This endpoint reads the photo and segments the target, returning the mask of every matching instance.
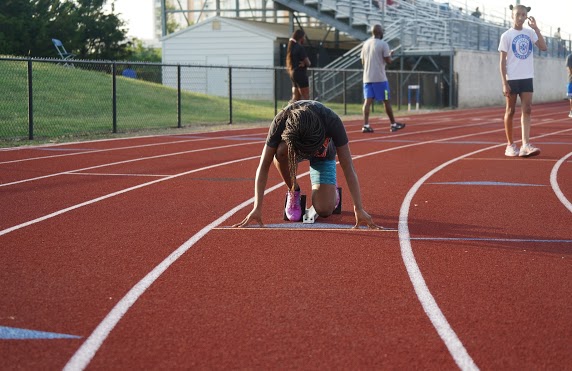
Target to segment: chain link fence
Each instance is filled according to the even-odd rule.
[[[172,65],[153,63],[94,61],[0,57],[0,78],[3,82],[0,88],[0,143],[4,146],[26,141],[92,137],[104,134],[125,133],[182,128],[206,128],[229,124],[256,123],[270,123],[277,112],[286,105],[291,97],[291,82],[285,69],[280,67],[272,68],[183,65]],[[361,115],[362,99],[361,70],[339,70],[311,69],[310,74],[312,99],[320,100],[341,115]],[[407,84],[421,85],[421,103],[426,106],[441,107],[446,100],[442,99],[444,92],[442,73],[430,72],[388,71],[393,103],[398,108],[407,103]]]

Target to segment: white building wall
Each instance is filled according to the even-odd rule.
[[[505,106],[505,98],[502,92],[502,86],[499,67],[500,53],[496,52],[457,51],[454,58],[454,68],[458,78],[458,108],[467,108],[498,105]],[[562,100],[565,95],[565,90],[568,79],[564,59],[534,57],[535,70],[533,102],[548,102]]]
[[[223,19],[210,19],[203,23],[171,35],[163,40],[163,64],[181,64],[181,88],[189,91],[220,96],[228,96],[229,68],[205,68],[204,66],[262,67],[271,68],[274,63],[274,36],[264,36],[237,26]],[[244,99],[267,99],[273,96],[274,83],[272,69],[263,70],[232,68],[233,97]],[[163,84],[176,88],[176,74],[169,73],[163,75]]]

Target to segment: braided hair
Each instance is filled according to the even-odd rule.
[[[285,125],[285,129],[282,134],[282,140],[287,144],[288,150],[288,164],[292,186],[292,191],[295,190],[297,167],[299,161],[312,157],[321,147],[325,139],[325,128],[319,116],[308,106],[298,106],[287,110],[285,113],[286,118]]]

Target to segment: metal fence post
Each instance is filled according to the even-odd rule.
[[[113,133],[117,133],[117,97],[116,76],[116,62],[113,62],[112,65],[112,127],[113,125],[112,131]]]
[[[274,114],[276,117],[278,110],[277,112],[278,106],[278,82],[277,84],[278,78],[278,72],[276,68],[273,69],[274,73]]]
[[[342,73],[343,79],[343,97],[344,111],[344,115],[347,115],[347,109],[346,84],[346,73],[345,69]]]
[[[229,123],[227,124],[231,125],[232,123],[232,80],[232,67],[229,67],[229,91]]]
[[[179,128],[183,127],[181,125],[181,66],[179,63],[177,66],[177,127]]]
[[[29,140],[34,140],[34,135],[33,110],[33,91],[32,68],[32,60],[29,56],[27,65],[28,85],[28,116],[29,132],[28,136]]]

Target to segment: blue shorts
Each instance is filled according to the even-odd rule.
[[[327,160],[314,158],[310,158],[310,176],[312,185],[321,184],[337,184],[336,179],[336,160]]]
[[[371,83],[363,83],[363,91],[364,99],[373,99],[377,101],[384,101],[390,99],[390,92],[388,80],[383,82]]]
[[[572,99],[572,83],[568,83],[567,86],[567,97],[571,99]]]

